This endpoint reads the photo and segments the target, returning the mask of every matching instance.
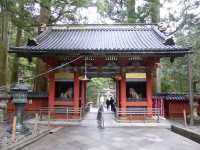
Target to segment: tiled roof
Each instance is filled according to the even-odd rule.
[[[83,53],[94,52],[119,53],[117,52],[124,53],[129,53],[144,54],[148,53],[159,54],[178,54],[176,53],[184,54],[188,52],[190,48],[176,45],[168,45],[164,44],[166,41],[167,37],[159,31],[155,25],[70,25],[66,26],[50,26],[47,30],[42,33],[36,38],[38,45],[34,46],[26,46],[11,48],[10,52],[19,52],[44,53],[44,52],[59,53],[76,52]]]
[[[161,93],[159,94],[158,94],[154,96],[153,95],[153,99],[160,99],[161,98],[165,101],[188,101],[187,95],[185,94],[179,94],[165,93]]]

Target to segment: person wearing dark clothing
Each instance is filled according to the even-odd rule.
[[[106,100],[107,110],[109,110],[110,102],[108,99]]]
[[[111,107],[111,111],[115,112],[114,111],[115,107],[114,102],[114,100],[111,96],[110,103]]]
[[[97,120],[98,128],[104,128],[104,124],[103,113],[104,109],[103,111],[103,105],[101,105],[98,110],[97,115]]]
[[[113,112],[116,113],[116,103],[114,103],[113,106]]]

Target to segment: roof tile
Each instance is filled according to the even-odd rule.
[[[120,52],[141,53],[146,53],[150,52],[155,53],[164,53],[162,52],[171,53],[181,52],[185,53],[189,51],[189,48],[175,45],[173,46],[165,45],[163,44],[166,39],[165,35],[162,34],[155,26],[151,25],[109,25],[77,25],[75,26],[61,26],[63,27],[56,26],[50,27],[40,35],[36,39],[39,44],[36,46],[27,46],[11,48],[14,52],[26,51],[31,52],[51,52],[58,53],[61,51],[67,52],[70,51],[90,52],[99,51],[111,52],[110,51]]]

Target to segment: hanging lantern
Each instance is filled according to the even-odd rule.
[[[87,67],[86,69],[87,65],[86,58],[85,56],[85,66],[84,70],[85,68],[84,73],[84,77],[81,77],[80,80],[85,81],[89,81],[89,78],[87,76]]]

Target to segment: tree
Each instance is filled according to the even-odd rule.
[[[8,7],[9,7],[6,1],[1,1],[0,4],[0,84],[1,86],[6,84],[7,82],[7,59],[8,45],[9,40],[8,42],[9,23],[9,16]]]
[[[183,44],[187,46],[188,44],[192,45],[193,57],[193,81],[196,85],[197,86],[193,88],[197,90],[199,90],[199,86],[198,81],[200,80],[199,75],[199,65],[198,60],[200,59],[199,48],[199,40],[198,36],[200,36],[200,27],[199,29],[200,22],[200,18],[199,14],[193,13],[200,7],[200,3],[199,0],[195,0],[189,2],[185,0],[183,1],[179,1],[178,6],[176,6],[180,8],[180,14],[179,16],[175,16],[172,11],[169,11],[169,13],[168,18],[164,18],[170,22],[178,22],[176,30],[172,31],[169,35],[174,35],[178,44],[183,45]],[[187,58],[176,58],[173,64],[170,63],[169,60],[162,61],[161,63],[164,69],[163,68],[161,74],[162,82],[162,90],[165,91],[183,92],[187,92],[188,88],[187,83],[187,70],[186,66],[187,62]],[[171,86],[169,86],[170,81],[171,82]]]
[[[87,85],[87,97],[89,101],[91,101],[96,102],[98,93],[102,91],[103,89],[107,89],[109,88],[114,89],[114,81],[112,79],[108,78],[92,78],[88,84]]]
[[[51,0],[41,0],[40,3],[40,13],[38,21],[41,25],[46,24],[44,25],[48,25],[50,20],[51,13],[50,9],[51,11]],[[47,81],[45,77],[41,77],[37,79],[36,79],[34,83],[34,90],[39,91],[46,91],[47,89]],[[45,63],[39,58],[36,61],[36,74],[39,74],[44,72],[47,71],[47,67]],[[40,25],[38,28],[38,33],[39,33],[41,29],[40,30]]]
[[[150,11],[149,11],[152,23],[159,23],[160,19],[160,0],[150,0],[149,4],[150,6]]]
[[[137,18],[136,19],[135,5],[135,0],[127,0],[127,14],[128,12],[127,19],[128,17],[127,22],[130,23],[135,23]]]
[[[151,18],[151,22],[154,23],[159,23],[160,21],[160,0],[150,0],[149,5],[149,13]],[[156,69],[156,92],[159,93],[161,92],[161,83],[160,70],[159,65]]]

